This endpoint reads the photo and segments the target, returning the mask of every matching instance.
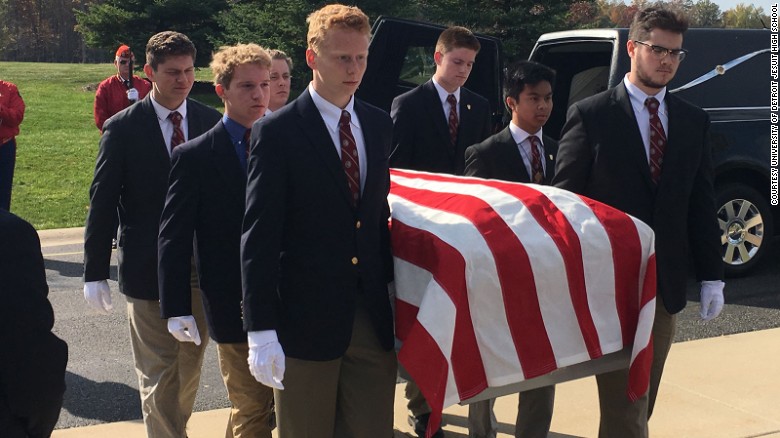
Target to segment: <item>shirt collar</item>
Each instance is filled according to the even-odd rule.
[[[636,114],[645,110],[645,102],[648,97],[655,97],[659,102],[659,109],[665,108],[665,101],[666,87],[663,87],[656,95],[652,96],[648,95],[638,87],[629,81],[627,73],[623,81],[630,98],[631,104]]]
[[[159,120],[167,120],[170,113],[174,111],[178,111],[181,115],[182,119],[186,120],[187,112],[187,99],[185,99],[179,107],[173,110],[170,110],[164,107],[160,104],[152,97],[150,95],[152,104],[154,108],[156,114]]]
[[[222,121],[234,144],[240,141],[243,141],[244,135],[247,130],[247,128],[227,116],[227,115],[223,115]]]
[[[326,126],[338,129],[338,124],[341,117],[342,109],[331,103],[326,100],[318,94],[310,82],[308,89],[314,103],[321,115]],[[351,124],[359,128],[361,126],[354,110],[354,94],[350,99],[344,110],[350,113],[351,119]]]
[[[538,132],[532,134],[527,132],[518,126],[513,123],[515,122],[510,122],[509,126],[510,132],[516,144],[519,144],[524,141],[530,136],[534,135],[539,139],[539,143],[543,145],[543,137],[542,128],[540,128]]]
[[[457,102],[460,103],[460,94],[461,88],[459,87],[452,93],[447,92],[433,77],[432,81],[437,92],[442,105],[444,105],[449,94],[453,94],[455,97]]]

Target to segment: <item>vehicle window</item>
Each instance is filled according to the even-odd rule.
[[[408,47],[404,57],[399,78],[399,84],[409,86],[416,86],[425,83],[431,78],[435,71],[435,64],[433,58],[435,48],[432,46],[421,46],[417,47]]]
[[[565,119],[568,106],[575,102],[605,90],[609,87],[609,74],[613,50],[613,42],[575,41],[568,41],[539,46],[533,56],[533,60],[549,66],[556,71],[556,81],[553,98],[554,105],[552,114],[548,122],[545,126],[545,134],[558,138]]]

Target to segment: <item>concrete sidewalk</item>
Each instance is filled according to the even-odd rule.
[[[717,438],[780,437],[780,328],[674,344],[666,368],[656,410],[650,424],[651,436],[672,438],[687,437]],[[557,438],[580,437],[596,437],[599,417],[595,381],[592,377],[558,385],[551,437]],[[54,431],[53,438],[145,438],[142,422],[138,420]],[[224,436],[228,409],[194,413],[190,423],[189,438],[212,438]],[[516,411],[517,396],[507,396],[498,399],[495,410],[499,423],[499,437],[512,437]],[[467,438],[467,408],[457,405],[444,410],[444,430],[450,438]],[[395,417],[396,437],[413,436],[406,420],[406,410],[402,384],[396,387]]]
[[[780,437],[780,328],[673,344],[667,365],[654,415],[650,423],[651,438],[664,438],[735,438]],[[551,438],[597,437],[599,415],[595,378],[586,378],[558,385]],[[141,420],[56,430],[52,438],[145,438],[144,429]],[[193,413],[189,426],[189,438],[216,438],[224,436],[228,409]],[[513,437],[517,397],[512,395],[497,399],[495,411],[499,422],[499,438]],[[444,430],[449,438],[467,438],[467,407],[457,405],[444,410]],[[43,248],[83,242],[83,228],[39,231]],[[403,384],[396,387],[395,410],[396,437],[415,436],[407,423]]]

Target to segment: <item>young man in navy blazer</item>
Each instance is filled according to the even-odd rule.
[[[201,340],[192,307],[190,289],[190,260],[193,255],[193,238],[195,242],[194,254],[211,337],[218,343],[219,365],[232,407],[226,437],[271,438],[273,394],[271,389],[252,378],[247,365],[248,349],[246,333],[243,329],[241,302],[240,240],[245,201],[248,135],[254,122],[263,116],[269,103],[271,56],[257,44],[240,44],[222,48],[214,54],[211,66],[217,95],[224,101],[225,111],[221,121],[204,134],[177,147],[173,154],[169,188],[161,219],[158,245],[159,257],[159,281],[162,316],[168,319],[168,329],[178,341],[200,344]]]
[[[597,375],[601,414],[599,437],[648,437],[647,423],[652,412],[666,358],[674,338],[677,313],[685,307],[688,266],[692,265],[701,284],[700,316],[704,321],[716,318],[723,308],[723,272],[720,254],[720,235],[715,206],[711,152],[708,138],[709,118],[706,112],[669,93],[666,86],[672,79],[685,56],[682,37],[688,26],[688,19],[674,11],[658,7],[648,7],[637,12],[630,28],[626,48],[631,59],[631,70],[616,87],[580,101],[569,108],[560,143],[554,185],[602,202],[625,212],[650,225],[654,229],[657,278],[656,312],[652,330],[653,352],[649,392],[633,403],[626,395],[628,369]]]
[[[157,239],[160,217],[167,192],[171,150],[188,139],[196,137],[215,125],[222,117],[218,111],[188,98],[194,79],[195,47],[188,37],[178,32],[164,31],[151,37],[146,48],[145,74],[152,82],[152,90],[146,98],[111,117],[104,125],[90,193],[90,207],[85,226],[84,293],[87,302],[100,312],[108,313],[113,309],[108,281],[111,261],[111,241],[116,235],[115,215],[119,212],[118,273],[119,290],[127,297],[127,311],[136,372],[138,376],[143,416],[148,436],[184,438],[196,396],[205,344],[181,344],[169,335],[166,322],[160,318],[157,261]],[[205,330],[205,324],[197,280],[193,270],[192,286],[193,314]]]
[[[543,134],[543,126],[548,120],[553,107],[553,89],[555,82],[555,71],[541,64],[530,61],[520,61],[507,68],[504,84],[505,103],[511,112],[512,119],[508,127],[480,143],[466,149],[466,175],[524,183],[547,184],[552,180],[558,144],[554,139]],[[515,428],[515,437],[546,437],[549,432],[553,412],[554,386],[547,386],[520,393]],[[469,435],[474,438],[495,438],[497,433],[497,422],[493,411],[494,399],[469,404]]]
[[[396,363],[392,315],[387,284],[392,278],[392,261],[389,244],[388,209],[389,178],[388,159],[393,122],[384,111],[353,98],[367,66],[370,28],[367,16],[357,8],[334,4],[310,14],[306,58],[314,79],[299,97],[253,126],[242,247],[245,328],[248,332],[250,371],[262,383],[274,387],[279,437],[392,437]]]
[[[466,147],[481,141],[492,134],[491,110],[487,100],[463,86],[469,77],[481,44],[470,30],[455,25],[443,31],[437,42],[434,55],[436,71],[429,81],[395,98],[390,111],[394,122],[393,139],[393,149],[390,161],[391,167],[462,175],[464,170],[464,154]]]

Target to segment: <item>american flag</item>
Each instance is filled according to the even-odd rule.
[[[391,176],[392,243],[395,272],[396,335],[402,343],[398,359],[422,391],[432,409],[430,424],[438,424],[442,409],[473,397],[489,387],[500,387],[544,375],[562,367],[582,363],[625,348],[632,348],[627,396],[635,400],[647,391],[652,352],[651,333],[655,307],[655,270],[654,235],[650,227],[635,218],[596,201],[553,187],[392,169]]]

